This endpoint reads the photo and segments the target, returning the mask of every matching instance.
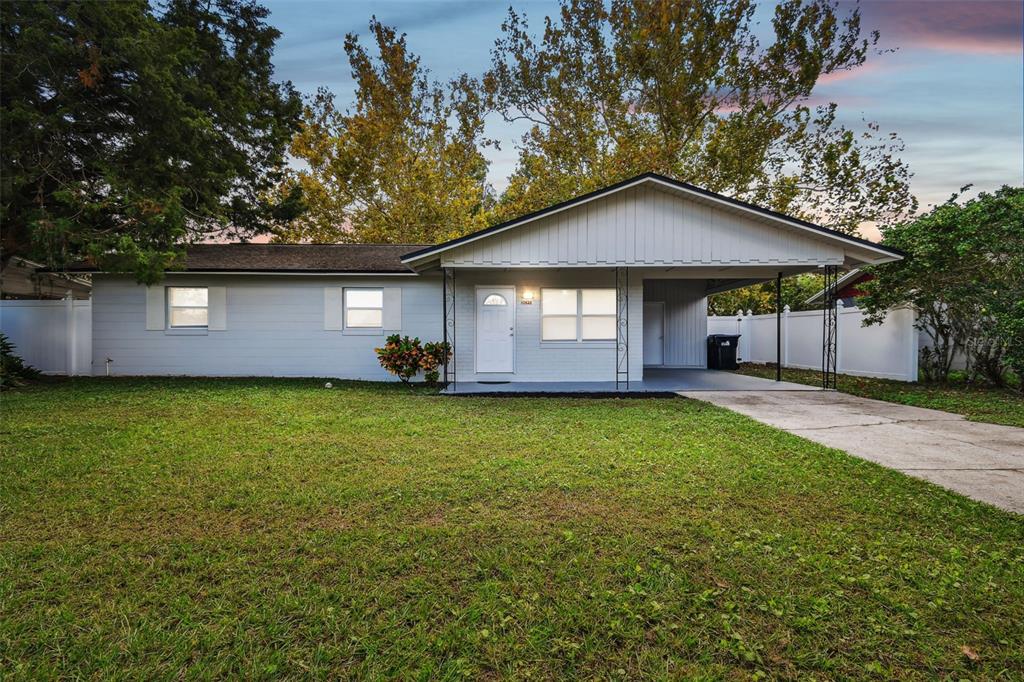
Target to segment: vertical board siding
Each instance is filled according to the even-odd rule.
[[[665,336],[664,351],[664,365],[670,367],[706,367],[707,301],[703,293],[706,283],[702,280],[682,280],[654,279],[643,281],[643,300],[650,302],[663,302],[665,310],[664,332]]]
[[[845,255],[841,247],[804,232],[764,222],[743,213],[702,203],[648,187],[633,187],[451,250],[441,255],[445,266],[497,267],[633,265],[654,264],[677,265],[762,265],[808,263],[841,263]]]
[[[324,329],[324,291],[326,287],[365,286],[386,288],[401,287],[403,297],[401,332],[428,341],[441,340],[441,281],[435,276],[374,278],[370,277],[206,276],[169,274],[165,285],[223,286],[226,290],[226,330],[146,330],[146,290],[128,278],[105,275],[94,276],[92,373],[103,374],[106,357],[112,359],[111,372],[116,375],[273,376],[312,376],[375,380],[394,379],[379,366],[374,349],[382,344],[384,331],[352,333]]]

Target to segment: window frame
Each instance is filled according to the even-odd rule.
[[[614,287],[541,287],[541,315],[540,334],[542,343],[567,344],[596,343],[616,342],[617,335],[600,338],[583,337],[583,321],[587,318],[611,318],[616,326],[618,322],[618,315],[617,306],[614,314],[585,314],[583,310],[583,297],[585,291],[594,291],[615,292]],[[546,313],[544,307],[546,296],[545,292],[554,290],[567,291],[574,291],[576,296],[575,314]],[[574,339],[549,339],[544,337],[544,321],[548,318],[574,318],[576,331]]]
[[[169,330],[209,330],[209,286],[186,286],[174,285],[165,287],[166,327]],[[173,305],[172,291],[177,289],[203,289],[206,293],[206,306],[186,305]],[[199,325],[186,325],[174,323],[174,311],[177,310],[204,310],[206,313],[206,323]]]
[[[343,327],[346,330],[375,332],[383,330],[384,326],[384,287],[343,287],[342,296],[342,305]],[[380,296],[380,306],[350,306],[348,300],[348,295],[350,291],[355,292],[379,292]],[[349,311],[362,311],[363,310],[380,311],[380,325],[353,325],[349,323]]]

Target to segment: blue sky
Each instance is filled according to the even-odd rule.
[[[908,146],[903,156],[914,174],[911,187],[924,207],[946,199],[963,184],[974,183],[975,191],[995,189],[1003,184],[1024,184],[1024,9],[1020,0],[866,0],[861,3],[864,29],[881,31],[881,47],[897,50],[870,56],[865,67],[817,86],[816,99],[838,102],[844,122],[860,130],[863,120],[879,122],[883,131],[898,133]],[[272,12],[269,21],[283,32],[274,59],[278,78],[290,80],[306,95],[323,86],[334,92],[342,104],[352,101],[353,84],[342,47],[344,35],[353,31],[365,37],[371,15],[407,34],[408,45],[437,80],[445,80],[462,71],[478,76],[489,66],[491,49],[510,4],[527,15],[532,27],[541,27],[544,16],[557,11],[557,2],[542,1],[428,0],[379,0],[375,2],[328,0],[263,0]],[[521,131],[510,129],[495,117],[487,133],[503,142],[501,151],[489,150],[491,182],[500,191],[515,166],[514,144]],[[763,2],[758,15],[768,18],[772,2]]]

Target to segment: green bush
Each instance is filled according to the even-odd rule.
[[[0,390],[5,390],[25,384],[27,380],[33,379],[39,376],[39,371],[24,362],[15,352],[15,347],[4,334],[0,332]]]

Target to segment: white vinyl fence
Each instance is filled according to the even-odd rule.
[[[0,329],[16,347],[15,352],[27,363],[46,374],[79,375],[91,375],[92,335],[92,319],[91,300],[65,300],[0,300]]]
[[[893,379],[904,381],[918,381],[918,331],[914,326],[914,311],[903,308],[890,310],[883,324],[867,327],[861,326],[864,317],[859,309],[839,307],[838,311],[837,372],[845,374]],[[783,367],[818,369],[822,367],[823,315],[822,310],[790,312],[787,305],[782,316],[782,331],[781,358]],[[740,334],[738,360],[747,362],[772,363],[776,362],[776,314],[752,315],[748,313],[731,316],[708,316],[708,333]]]

